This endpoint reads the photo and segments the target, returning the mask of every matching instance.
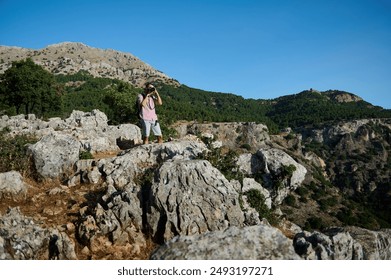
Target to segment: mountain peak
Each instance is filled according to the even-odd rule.
[[[338,90],[333,90],[321,91],[311,88],[312,89],[302,91],[298,95],[303,98],[327,99],[334,102],[340,103],[344,103],[357,102],[364,101],[362,98],[352,93],[344,91]],[[289,96],[284,96],[289,98],[297,95],[287,95]]]
[[[47,70],[55,74],[66,74],[64,75],[74,74],[82,70],[86,71],[95,77],[107,77],[122,80],[138,87],[142,87],[146,82],[155,81],[160,81],[168,84],[179,85],[179,82],[171,78],[162,72],[155,69],[130,53],[121,52],[109,49],[102,49],[90,47],[80,42],[60,42],[62,43],[53,44],[39,50],[0,46],[0,73],[3,73],[11,66],[13,61],[30,58],[36,63],[43,66]]]
[[[330,98],[330,99],[339,103],[358,102],[363,100],[362,98],[354,94],[348,92],[336,90],[330,90],[323,92],[323,94]]]

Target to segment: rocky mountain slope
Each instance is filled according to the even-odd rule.
[[[391,233],[389,229],[370,230],[357,227],[335,226],[319,231],[309,231],[292,219],[294,211],[283,203],[291,196],[296,196],[298,190],[317,180],[314,176],[318,168],[327,172],[327,166],[322,165],[322,158],[313,152],[303,153],[301,137],[270,136],[266,126],[253,124],[246,130],[249,143],[259,143],[253,152],[244,149],[232,158],[228,169],[219,164],[227,154],[219,152],[236,144],[227,137],[226,132],[245,125],[229,123],[196,128],[202,140],[193,134],[185,133],[178,139],[160,144],[139,145],[141,140],[139,128],[132,124],[113,126],[108,125],[106,115],[97,110],[90,112],[75,111],[66,119],[53,118],[48,120],[37,119],[34,115],[2,116],[0,126],[12,140],[22,135],[36,134],[37,139],[26,148],[32,162],[30,176],[24,176],[14,171],[0,173],[1,216],[0,229],[0,259],[138,259],[142,258],[163,259],[391,259]],[[342,129],[332,132],[341,135],[353,127],[346,123]],[[87,152],[93,155],[91,159],[80,159]],[[324,131],[323,135],[333,135],[330,129]],[[318,211],[318,206],[313,205],[311,211]],[[194,126],[185,129],[193,130]]]
[[[178,85],[178,82],[150,66],[131,54],[108,49],[104,50],[103,49],[93,48],[81,43],[66,42],[57,44],[50,45],[45,48],[38,50],[16,47],[0,46],[0,73],[2,73],[11,66],[12,62],[28,58],[32,58],[34,62],[42,66],[49,71],[55,74],[63,74],[68,75],[77,73],[80,71],[86,71],[96,77],[108,77],[125,81],[139,87],[143,86],[146,81],[160,81],[167,84]]]
[[[32,114],[0,117],[0,259],[391,259],[391,184],[391,111],[369,104],[354,94],[337,90],[321,92],[312,89],[271,100],[249,100],[230,94],[208,92],[183,86],[130,54],[92,48],[79,43],[62,43],[39,50],[0,46],[0,73],[4,72],[13,61],[29,57],[56,75],[58,90],[68,110],[57,112],[56,117],[41,119]],[[119,79],[140,87],[147,81],[155,81],[167,105],[159,109],[161,120],[173,137],[163,144],[141,145],[140,129],[135,125],[111,120],[118,112],[115,106],[104,103],[108,88],[116,95],[124,97],[135,96],[140,89],[110,79]],[[15,112],[6,104],[2,104],[5,112]]]

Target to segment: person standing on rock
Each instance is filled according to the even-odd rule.
[[[140,120],[141,124],[143,139],[143,144],[149,144],[149,139],[151,128],[153,133],[157,138],[159,143],[163,143],[163,138],[160,126],[157,115],[155,109],[155,105],[162,105],[162,100],[158,92],[154,86],[150,83],[146,83],[144,88],[144,92],[138,95],[139,113]]]

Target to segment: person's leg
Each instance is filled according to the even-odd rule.
[[[163,143],[163,139],[161,130],[160,125],[158,121],[157,121],[153,124],[152,125],[152,130],[155,136],[157,137],[158,143]]]
[[[151,124],[150,122],[145,120],[141,120],[142,130],[143,140],[143,144],[148,144],[149,142],[149,137],[151,128]]]

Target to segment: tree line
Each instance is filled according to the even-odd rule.
[[[200,90],[183,85],[177,87],[160,83],[155,85],[158,89],[163,99],[164,105],[157,108],[162,124],[168,125],[176,121],[181,120],[204,122],[256,122],[266,124],[272,133],[284,127],[290,127],[294,128],[311,125],[319,125],[325,122],[366,118],[378,118],[391,117],[391,111],[372,106],[364,101],[345,103],[339,103],[329,99],[324,95],[310,91],[304,91],[300,93],[271,100],[253,99],[246,99],[238,95]],[[120,80],[94,77],[84,70],[72,75],[54,75],[47,71],[41,66],[36,64],[30,59],[14,62],[12,66],[0,76],[0,113],[9,115],[22,114],[35,114],[40,117],[47,118],[57,116],[66,117],[74,110],[90,111],[94,109],[98,109],[105,112],[112,124],[137,122],[135,103],[137,96],[143,90]]]

